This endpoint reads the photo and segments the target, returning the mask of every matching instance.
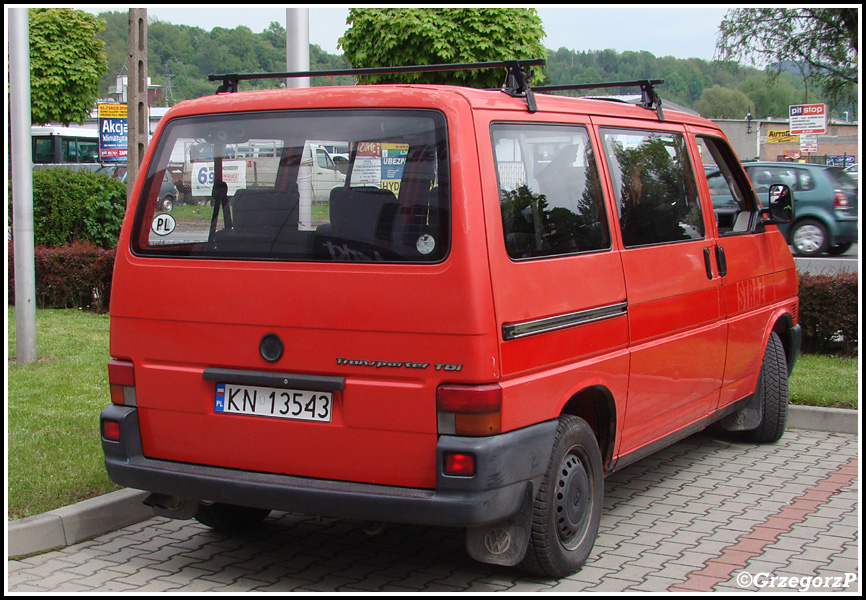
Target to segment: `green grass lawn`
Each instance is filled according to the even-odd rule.
[[[789,381],[789,396],[792,404],[835,408],[858,408],[858,369],[859,363],[858,359],[818,355],[800,355]]]
[[[118,489],[109,479],[105,471],[99,433],[99,412],[109,401],[107,378],[109,316],[73,310],[37,310],[37,362],[25,365],[15,364],[16,344],[14,310],[10,307],[8,314],[7,442],[8,448],[8,469],[7,476],[8,518],[27,517]]]
[[[109,479],[105,472],[98,428],[100,411],[109,401],[107,377],[109,316],[73,310],[37,310],[37,338],[38,362],[21,366],[14,362],[16,347],[14,309],[8,308],[8,352],[7,407],[8,471],[7,477],[8,519],[15,519],[35,515],[118,489]],[[858,363],[857,359],[802,355],[790,380],[791,403],[821,406],[858,408]]]

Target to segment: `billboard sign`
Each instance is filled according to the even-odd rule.
[[[803,104],[789,106],[789,130],[791,135],[814,134],[826,134],[826,104]]]
[[[126,162],[128,142],[127,109],[127,104],[99,104],[97,113],[99,128],[99,162]]]

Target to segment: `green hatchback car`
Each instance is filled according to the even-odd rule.
[[[825,254],[840,255],[847,251],[858,238],[858,182],[841,168],[824,165],[776,162],[751,162],[743,164],[759,196],[764,199],[771,184],[787,184],[793,192],[795,219],[791,224],[779,227],[797,255],[809,257]]]

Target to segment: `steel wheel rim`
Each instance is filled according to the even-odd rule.
[[[557,474],[556,488],[554,505],[555,509],[555,524],[559,540],[565,548],[571,550],[577,547],[584,537],[588,528],[591,513],[592,493],[590,476],[580,455],[573,449],[566,454],[562,461]]]

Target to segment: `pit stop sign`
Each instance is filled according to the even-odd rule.
[[[789,130],[791,135],[814,134],[826,134],[826,104],[804,104],[802,105],[793,105],[789,106]]]

